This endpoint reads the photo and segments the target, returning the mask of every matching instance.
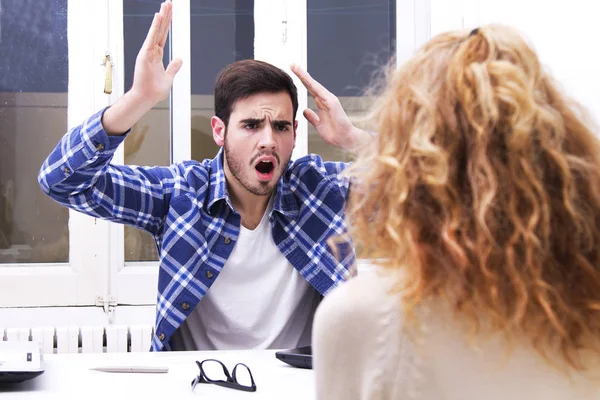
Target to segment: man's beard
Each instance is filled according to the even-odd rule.
[[[227,138],[227,132],[225,132],[224,148],[225,160],[234,178],[247,190],[251,193],[258,196],[267,196],[271,194],[276,184],[280,177],[276,177],[278,171],[274,170],[274,179],[269,182],[259,182],[257,186],[252,186],[249,181],[250,177],[247,177],[246,181],[242,178],[244,177],[243,172],[246,167],[243,163],[229,148]],[[278,156],[273,152],[265,152],[260,154],[271,155],[277,158],[279,169],[282,165],[286,167],[289,162],[289,158],[285,164],[281,164]]]

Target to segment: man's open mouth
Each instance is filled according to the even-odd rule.
[[[256,169],[258,179],[262,181],[270,181],[274,175],[275,167],[275,162],[267,158],[258,162],[255,166],[255,171]]]
[[[255,167],[258,172],[262,174],[268,174],[273,171],[274,167],[273,163],[270,161],[260,161]]]

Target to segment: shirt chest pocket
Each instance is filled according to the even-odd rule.
[[[187,281],[195,280],[204,282],[208,287],[216,278],[222,268],[223,260],[227,259],[233,249],[235,242],[232,235],[225,235],[226,217],[207,215],[202,207],[202,203],[188,195],[172,200],[165,224],[165,229],[161,254],[162,267],[172,270],[172,275],[177,274]],[[190,276],[183,277],[186,273]]]
[[[161,273],[166,272],[172,277],[177,276],[177,279],[190,280],[191,276],[183,276],[187,274],[195,275],[198,268],[208,260],[210,252],[205,236],[206,230],[199,207],[193,200],[185,196],[181,196],[172,201],[166,217],[164,232],[162,237],[161,254]],[[171,279],[159,279],[159,283],[166,283]]]

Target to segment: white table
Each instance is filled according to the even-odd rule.
[[[0,399],[8,398],[27,399],[102,399],[106,400],[121,399],[163,399],[167,400],[184,399],[270,399],[309,400],[315,398],[313,371],[291,367],[275,358],[274,351],[270,350],[260,351],[243,351],[132,353],[72,354],[58,354],[46,355],[44,361],[45,372],[39,376],[28,381],[8,387],[0,387]],[[208,358],[215,358],[223,362],[231,372],[236,363],[244,363],[250,367],[257,386],[257,391],[252,393],[239,391],[210,384],[198,384],[192,393],[190,382],[197,376],[199,371],[195,361],[201,361]],[[160,374],[136,373],[109,373],[89,370],[89,368],[110,365],[142,365],[169,366],[169,372]]]

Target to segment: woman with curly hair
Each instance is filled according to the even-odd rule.
[[[360,275],[330,292],[318,309],[313,333],[314,359],[318,396],[322,399],[486,399],[599,399],[600,391],[600,144],[579,106],[564,95],[542,67],[536,53],[514,29],[493,25],[465,32],[444,33],[432,39],[403,66],[391,74],[373,112],[379,133],[373,147],[366,150],[349,171],[355,183],[348,206],[352,237],[364,257],[374,260],[375,272]]]

